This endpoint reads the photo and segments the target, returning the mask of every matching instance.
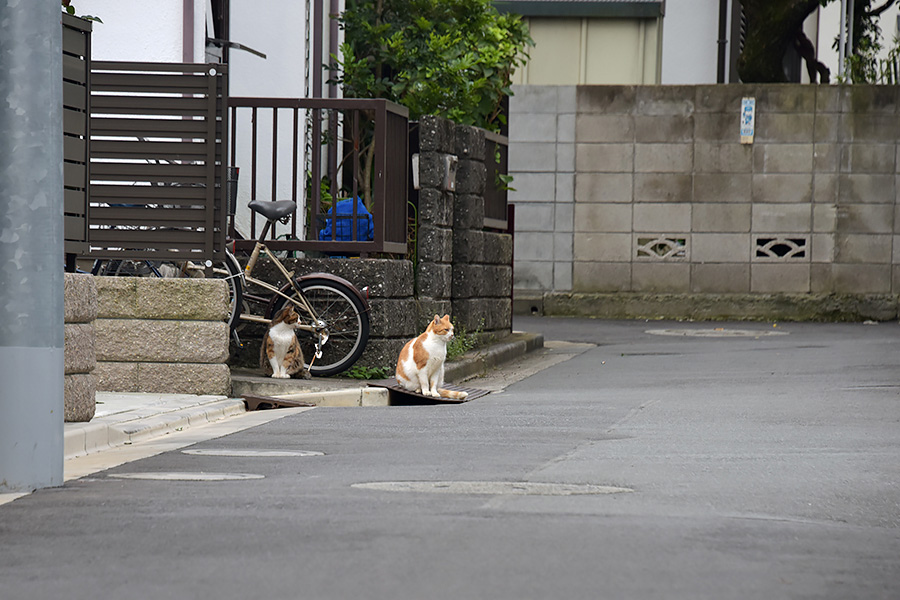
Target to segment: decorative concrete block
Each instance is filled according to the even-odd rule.
[[[692,232],[710,232],[733,233],[749,232],[751,224],[751,205],[742,203],[720,204],[694,204],[692,211]]]
[[[694,178],[693,201],[697,203],[721,203],[725,202],[746,203],[751,202],[751,174],[721,173],[695,173]]]
[[[227,395],[231,393],[230,369],[224,364],[161,363],[145,362],[132,363],[128,362],[100,362],[96,371],[98,391],[158,393],[172,393],[206,395]]]
[[[580,232],[632,232],[632,217],[633,205],[629,204],[603,203],[579,203],[575,206],[574,219],[574,230]]]
[[[691,230],[691,211],[692,205],[688,203],[672,203],[658,204],[640,203],[634,205],[633,228],[635,232],[686,232]]]
[[[751,265],[751,292],[758,293],[805,293],[810,291],[810,263],[794,264],[764,264],[758,263]]]
[[[93,418],[96,408],[96,383],[92,374],[84,373],[68,374],[64,376],[64,422],[88,422]]]
[[[813,262],[830,263],[834,261],[834,251],[835,247],[833,234],[813,234],[810,239],[811,249],[811,259]]]
[[[482,265],[475,265],[457,264],[453,266],[452,275],[452,288],[451,298],[478,298],[487,296],[486,289],[487,282],[485,275],[485,267]]]
[[[693,146],[689,144],[635,144],[634,164],[635,172],[644,173],[687,173],[692,171],[693,165]]]
[[[617,144],[613,143],[595,144],[586,144],[578,143],[576,147],[576,172],[609,172],[613,173],[632,172],[634,165],[634,148],[632,144]]]
[[[752,198],[754,203],[807,203],[811,201],[812,195],[812,173],[802,174],[758,174],[753,176],[752,191]]]
[[[70,273],[64,273],[64,323],[89,323],[97,317],[98,311],[98,294],[94,277],[88,274]]]
[[[833,143],[838,141],[838,134],[840,130],[840,114],[829,114],[817,113],[815,119],[813,134],[813,140],[817,143]]]
[[[803,204],[753,204],[752,209],[752,231],[762,233],[782,232],[787,233],[806,233],[811,231],[812,219],[811,206],[808,202]]]
[[[750,289],[750,267],[748,263],[738,264],[702,264],[691,264],[691,292],[698,293],[747,293]]]
[[[65,374],[90,373],[96,365],[96,359],[94,339],[94,323],[65,323],[64,328],[64,352]]]
[[[635,134],[634,122],[630,116],[602,114],[578,114],[575,120],[575,141],[582,143],[592,143],[633,142]]]
[[[626,292],[631,290],[631,263],[582,262],[577,260],[573,265],[573,277],[572,292]]]
[[[481,229],[484,225],[484,199],[482,195],[478,194],[460,194],[456,195],[454,206],[454,214],[453,227],[456,229]]]
[[[895,206],[883,204],[849,204],[836,207],[836,226],[835,231],[841,233],[863,233],[884,234],[893,232],[893,219]]]
[[[842,111],[852,113],[882,114],[895,115],[899,106],[896,86],[884,86],[874,85],[870,86],[854,85],[840,86],[841,106]]]
[[[576,170],[575,167],[576,161],[575,157],[576,151],[576,147],[574,143],[562,143],[556,145],[556,166],[557,172],[568,172],[572,173]]]
[[[865,264],[832,264],[833,289],[835,293],[860,294],[881,293],[891,293],[892,266],[888,264],[881,265]]]
[[[813,177],[813,184],[814,188],[813,197],[813,201],[817,203],[822,203],[833,204],[839,201],[839,180],[837,175],[831,173],[825,174],[819,173],[815,173]]]
[[[628,233],[580,233],[576,232],[574,236],[574,259],[578,261],[591,260],[601,263],[610,262],[629,262],[631,258],[632,235]]]
[[[451,263],[453,256],[453,231],[450,229],[428,225],[418,227],[417,238],[417,249],[419,261],[442,263]]]
[[[554,208],[554,233],[568,232],[570,233],[574,230],[575,214],[575,205],[571,203],[565,203],[563,204],[557,204]]]
[[[816,86],[816,104],[817,118],[824,113],[829,113],[840,112],[842,99],[842,88],[837,86]]]
[[[890,264],[892,257],[892,249],[893,235],[842,234],[835,234],[835,263],[877,264]]]
[[[733,85],[697,85],[695,96],[695,113],[723,113],[740,111],[741,99],[746,96],[752,95],[747,86]]]
[[[419,120],[419,126],[418,124],[420,153],[438,153],[451,154],[455,151],[454,136],[455,124],[449,120],[429,115],[423,115]]]
[[[634,178],[634,202],[686,202],[691,200],[692,195],[693,179],[691,173],[637,173]]]
[[[770,144],[760,143],[753,146],[754,171],[758,173],[809,173],[813,167],[813,144],[796,144],[774,143]]]
[[[711,142],[724,144],[740,142],[739,104],[733,112],[723,113],[712,113],[704,114],[698,113],[694,115],[695,131],[694,136],[695,142]]]
[[[842,124],[845,128],[844,139],[857,143],[890,143],[900,138],[900,124],[895,114],[850,113],[842,115]]]
[[[575,202],[602,202],[609,203],[613,202],[628,203],[632,201],[634,187],[632,174],[628,173],[580,173],[575,174]]]
[[[751,240],[749,234],[742,233],[736,234],[730,233],[693,233],[691,237],[691,258],[693,263],[749,263],[751,256]]]
[[[224,363],[228,357],[229,331],[226,323],[209,321],[142,320],[128,319],[98,319],[95,323],[95,346],[98,361],[149,362]]]
[[[666,293],[684,293],[690,291],[690,264],[686,263],[635,263],[632,267],[632,291],[641,292]]]
[[[696,173],[750,173],[753,165],[753,146],[736,143],[723,143],[695,142],[694,147],[694,169]]]
[[[224,321],[228,311],[228,295],[226,281],[218,279],[184,278],[95,277],[99,301],[98,317],[104,319],[126,319]]]
[[[450,154],[431,151],[419,151],[418,170],[419,185],[421,189],[433,189],[440,190],[443,188],[445,176],[445,164],[447,156],[453,156]]]

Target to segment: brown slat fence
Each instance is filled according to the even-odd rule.
[[[382,99],[304,99],[233,97],[229,99],[231,135],[230,164],[240,168],[241,203],[251,200],[294,200],[299,206],[288,224],[275,228],[266,244],[274,250],[315,251],[330,254],[367,256],[374,253],[407,254],[407,202],[409,167],[408,144],[408,112],[406,108]],[[337,217],[338,225],[334,226],[330,210],[337,200],[360,198],[372,216],[372,238],[364,235],[368,227],[359,216],[358,203],[351,200],[349,214]],[[230,226],[238,249],[250,249],[264,224],[254,213],[243,231],[232,222]]]
[[[485,227],[505,231],[509,229],[508,212],[508,185],[501,180],[499,176],[508,174],[508,137],[487,131],[485,135],[485,158],[486,180],[484,194]]]
[[[226,173],[223,150],[227,131],[227,86],[225,65],[103,62],[94,61],[91,70],[89,256],[99,258],[127,258],[169,260],[214,260],[223,258],[227,212],[223,202]]]
[[[74,257],[86,253],[88,249],[88,194],[90,143],[89,120],[91,23],[66,14],[62,14],[63,84],[64,215],[64,250],[70,270],[74,270]]]

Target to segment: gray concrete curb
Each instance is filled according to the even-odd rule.
[[[445,364],[445,378],[448,382],[457,383],[473,377],[483,375],[490,369],[543,347],[544,341],[543,335],[535,333],[514,332],[502,342],[466,353],[457,360]]]

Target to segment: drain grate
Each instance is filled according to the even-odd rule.
[[[655,329],[644,331],[648,334],[666,336],[697,337],[720,338],[756,338],[761,337],[787,335],[788,333],[783,331],[765,330],[729,329],[725,328],[715,328],[713,329]]]
[[[351,484],[355,488],[381,491],[473,495],[525,495],[548,496],[597,495],[633,492],[633,489],[602,485],[528,482],[488,481],[408,481],[404,482],[374,482]]]

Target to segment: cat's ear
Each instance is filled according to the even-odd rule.
[[[442,319],[438,316],[440,315],[435,314],[433,321],[435,325],[436,325],[440,324],[441,320]]]

